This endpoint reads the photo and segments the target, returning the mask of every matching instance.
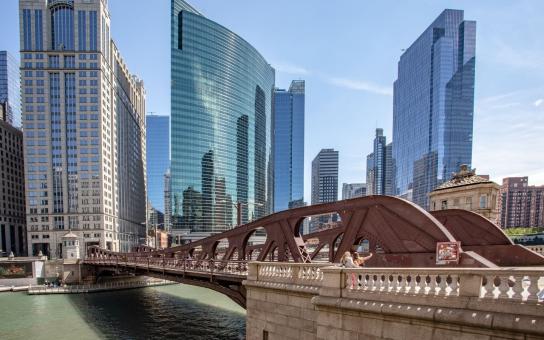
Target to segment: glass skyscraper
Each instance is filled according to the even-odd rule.
[[[396,169],[396,194],[411,200],[426,208],[428,204],[427,194],[444,181],[463,164],[471,165],[474,102],[476,22],[463,20],[463,11],[446,9],[438,17],[402,55],[398,64],[398,77],[394,84],[393,153]]]
[[[171,5],[171,110],[171,170],[172,218],[173,228],[207,233],[222,231],[236,226],[237,206],[241,206],[241,223],[264,216],[271,210],[272,200],[271,129],[272,103],[275,75],[274,70],[255,48],[235,33],[203,16],[185,1],[172,0]]]
[[[392,157],[392,143],[386,144],[386,136],[383,135],[383,129],[379,128],[376,131],[376,135],[373,144],[373,152],[367,156],[367,167],[366,171],[367,189],[366,195],[394,195],[394,163]]]
[[[11,54],[6,51],[0,51],[0,103],[4,108],[4,112],[0,116],[0,120],[4,120],[11,125],[17,127],[21,127],[21,115],[20,92],[20,82],[19,63]]]
[[[154,208],[165,213],[164,200],[164,176],[169,166],[170,160],[169,154],[170,152],[170,116],[146,115],[146,139],[147,161],[147,186],[148,198]]]
[[[289,90],[277,89],[274,92],[274,120],[273,149],[274,157],[274,212],[285,210],[296,201],[303,202],[304,180],[304,134],[305,100],[305,84],[304,80],[296,80],[291,83]]]

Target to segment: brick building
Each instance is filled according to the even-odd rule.
[[[502,228],[519,227],[544,227],[544,185],[540,186],[528,186],[528,176],[523,177],[508,177],[503,179],[503,183],[500,189],[499,201],[500,215],[499,223]]]
[[[0,257],[4,255],[9,255],[11,251],[17,256],[22,256],[26,255],[26,238],[25,205],[24,166],[23,147],[23,133],[12,125],[0,119],[0,199]],[[0,104],[0,114],[6,106]]]

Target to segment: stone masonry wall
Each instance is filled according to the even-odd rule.
[[[354,311],[345,309],[322,307],[318,307],[317,331],[315,339],[320,340],[340,339],[345,340],[371,340],[384,339],[407,340],[430,340],[434,339],[445,340],[488,340],[511,339],[544,339],[539,336],[532,336],[525,334],[494,330],[477,327],[472,327],[461,324],[436,322],[412,318]]]
[[[469,311],[461,311],[467,315],[456,314],[454,310],[444,309],[444,322],[384,314],[380,312],[383,304],[379,302],[359,301],[369,309],[375,308],[376,313],[359,311],[340,307],[347,304],[346,299],[340,298],[326,302],[338,307],[321,305],[320,298],[310,294],[281,290],[256,287],[247,287],[247,303],[246,334],[247,340],[373,340],[377,339],[418,340],[434,339],[447,340],[479,340],[522,339],[529,340],[544,339],[542,336],[476,326],[482,321],[489,318],[489,323],[498,316],[484,315],[475,316]],[[418,313],[424,314],[422,307],[394,304],[392,309],[398,308],[402,315],[412,309],[414,315]],[[513,315],[502,315],[504,324],[510,322],[515,330]],[[469,326],[472,321],[475,327]],[[518,325],[521,329],[524,325]]]
[[[316,339],[317,329],[316,325],[317,317],[317,312],[310,299],[315,295],[296,292],[253,287],[248,287],[247,292],[247,301],[246,334],[247,339],[260,339],[303,340]]]

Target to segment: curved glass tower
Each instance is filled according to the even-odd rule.
[[[270,179],[272,97],[275,77],[274,70],[258,52],[255,48],[230,30],[204,17],[183,0],[172,0],[171,27],[171,177],[173,228],[189,229],[193,232],[217,232],[232,228],[237,222],[237,206],[241,211],[241,223],[262,217],[270,211],[272,189]]]

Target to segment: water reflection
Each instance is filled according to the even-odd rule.
[[[5,339],[94,339],[98,338],[111,339],[243,339],[245,332],[245,311],[225,296],[206,289],[184,285],[176,285],[124,291],[77,295],[28,296],[23,293],[7,293],[0,295],[0,338]]]

